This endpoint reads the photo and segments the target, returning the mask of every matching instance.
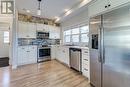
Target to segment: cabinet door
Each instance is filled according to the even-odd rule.
[[[19,47],[18,48],[18,65],[22,65],[27,64],[27,56],[28,58],[27,54],[28,46],[21,46]]]
[[[54,30],[55,34],[55,39],[60,39],[60,28],[58,27],[53,28],[56,30]]]
[[[51,48],[51,59],[55,59],[56,57],[56,48],[57,47],[53,46]]]
[[[26,22],[19,22],[18,27],[18,37],[21,38],[27,38],[28,36],[28,25],[27,27],[28,23]]]
[[[88,9],[89,13],[88,11],[89,15],[89,17],[92,17],[102,13],[103,12],[107,10],[108,9],[104,7],[108,5],[108,0],[98,0],[96,1],[90,5],[89,5]]]
[[[64,54],[63,58],[63,62],[69,66],[69,48],[65,47],[63,49],[63,56]]]
[[[54,39],[55,36],[54,31],[54,27],[50,25],[48,27],[50,35],[49,36],[50,39]]]
[[[37,62],[37,46],[29,46],[28,49],[29,49],[28,54],[28,64],[35,63]]]
[[[20,47],[18,47],[18,65],[21,65],[23,62],[22,57],[23,59],[23,51],[24,47],[23,49]]]
[[[60,39],[60,28],[54,26],[50,26],[50,37],[49,35],[50,39]]]
[[[130,2],[130,0],[108,0],[108,2],[109,2],[111,6],[108,8],[111,9],[116,7],[127,3]]]
[[[43,24],[36,24],[37,26],[37,31],[43,31]]]
[[[50,32],[50,30],[49,25],[45,25],[44,23],[43,27],[43,31],[46,32]]]
[[[29,23],[28,26],[28,38],[36,38],[36,24],[32,23]]]
[[[57,49],[57,55],[56,59],[62,62],[62,58],[63,54],[62,56],[62,50],[60,46],[58,46]]]

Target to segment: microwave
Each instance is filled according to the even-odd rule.
[[[49,39],[49,32],[37,32],[37,39]]]

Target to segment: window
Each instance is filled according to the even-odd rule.
[[[79,42],[84,43],[88,43],[89,41],[89,36],[88,38],[89,31],[89,27],[87,26],[83,26],[81,27],[75,28],[68,30],[64,31],[64,42],[67,43],[81,43]]]
[[[71,42],[71,36],[70,35],[65,37],[65,42],[67,43]]]
[[[89,31],[89,30],[88,26],[82,26],[84,27],[80,27],[81,31],[81,33],[88,33]]]
[[[87,34],[81,34],[81,42],[89,42],[89,38]]]
[[[80,26],[81,34],[81,42],[89,42],[89,36],[88,38],[89,31],[89,27],[87,26],[82,26],[81,28]]]
[[[8,31],[4,31],[4,43],[9,43],[9,32]]]
[[[72,35],[72,42],[76,43],[79,42],[79,35]]]
[[[65,30],[65,35],[71,35],[71,30],[67,30],[66,32]]]
[[[65,32],[64,30],[64,35],[65,43],[67,43],[71,42],[71,30],[66,30]]]
[[[74,43],[78,43],[79,41],[79,36],[80,32],[79,28],[75,28],[73,29],[72,30],[72,42]]]
[[[79,28],[74,28],[76,29],[72,29],[72,34],[79,34],[80,32],[79,33]]]

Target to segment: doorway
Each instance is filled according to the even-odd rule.
[[[5,23],[0,23],[0,67],[10,66],[9,65],[9,58],[10,60],[9,55],[10,41],[10,37],[9,39],[10,34],[9,29],[9,25]]]

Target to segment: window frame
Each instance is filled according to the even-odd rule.
[[[3,43],[5,44],[9,44],[10,42],[10,36],[9,31],[4,31],[3,34]],[[4,34],[7,33],[8,33],[8,36]],[[8,42],[7,40],[8,38]]]
[[[87,42],[83,42],[81,41],[82,37],[81,39],[82,34],[90,35],[89,34],[89,25],[83,25],[81,26],[80,26],[68,29],[69,30],[71,30],[71,34],[69,35],[65,35],[64,32],[68,31],[67,30],[63,31],[63,38],[64,38],[63,41],[64,44],[72,44],[85,43],[89,43],[89,41]],[[79,35],[79,42],[73,42],[72,36],[74,35]],[[81,28],[84,27],[87,26],[88,28],[88,32],[85,33],[81,33]],[[76,29],[79,28],[79,33],[75,34],[72,34],[72,30],[75,29]],[[70,42],[66,42],[66,38],[65,40],[66,36],[70,36]]]

